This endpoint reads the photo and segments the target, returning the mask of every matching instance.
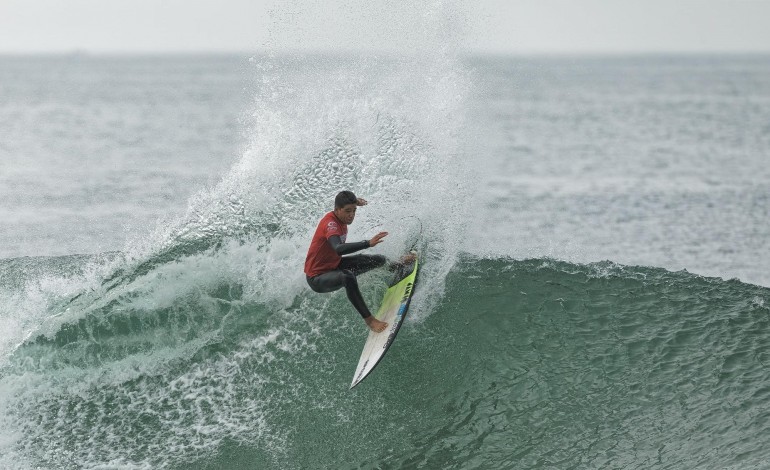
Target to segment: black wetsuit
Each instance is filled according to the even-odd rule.
[[[356,276],[373,269],[382,266],[386,263],[386,258],[381,255],[365,255],[343,256],[337,269],[312,277],[307,277],[307,281],[312,290],[319,293],[327,293],[345,287],[348,299],[364,319],[371,316],[358,287]],[[340,237],[335,235],[329,238],[328,240],[335,252],[341,256],[369,248],[369,242],[365,241],[349,243],[342,243]]]

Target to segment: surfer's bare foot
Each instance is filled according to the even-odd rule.
[[[391,263],[388,267],[388,271],[394,271],[400,268],[413,263],[416,258],[416,254],[413,252],[403,256],[396,262]]]
[[[368,327],[373,331],[377,333],[382,332],[388,325],[387,323],[378,320],[372,316],[365,318],[365,320]]]

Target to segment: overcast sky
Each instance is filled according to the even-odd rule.
[[[426,43],[430,46],[445,40],[467,50],[519,54],[546,53],[699,52],[770,52],[770,0],[459,0],[453,1],[419,0],[295,0],[0,0],[0,53],[53,52],[87,51],[97,53],[120,52],[255,52],[266,49],[361,50],[396,50]]]

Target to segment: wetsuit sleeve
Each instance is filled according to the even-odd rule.
[[[369,241],[365,240],[360,242],[346,243],[342,243],[340,237],[336,235],[327,238],[332,247],[338,255],[343,255],[353,253],[364,249],[369,248]]]

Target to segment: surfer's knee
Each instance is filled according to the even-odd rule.
[[[347,287],[357,287],[357,280],[355,275],[351,270],[345,269],[341,271],[342,273],[344,285]]]

